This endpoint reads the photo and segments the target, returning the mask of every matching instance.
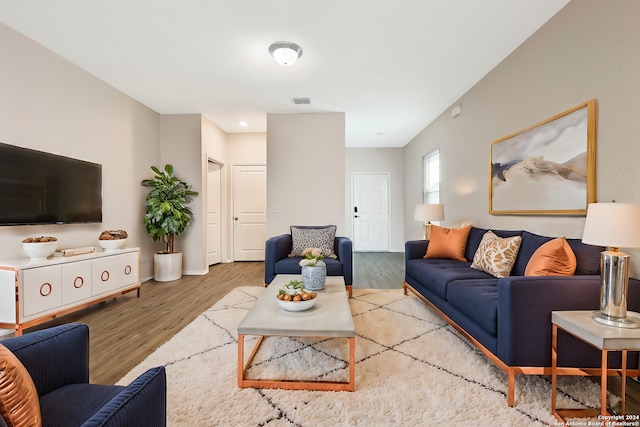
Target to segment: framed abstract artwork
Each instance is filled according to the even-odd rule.
[[[551,118],[491,143],[489,189],[489,213],[497,215],[586,215],[587,205],[596,201],[596,146],[596,101],[593,99],[561,113]]]

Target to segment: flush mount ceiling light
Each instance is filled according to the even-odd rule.
[[[294,64],[300,56],[302,56],[303,51],[301,47],[294,43],[286,41],[279,41],[272,44],[269,48],[269,52],[274,58],[276,62],[284,66],[288,66]]]

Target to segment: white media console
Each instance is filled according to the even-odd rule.
[[[14,329],[17,337],[24,329],[135,290],[140,296],[140,248],[124,248],[66,257],[57,254],[45,260],[31,260],[27,258],[9,261],[0,261],[0,328]]]

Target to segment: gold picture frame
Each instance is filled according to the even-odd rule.
[[[586,215],[588,204],[596,201],[596,100],[592,99],[546,120],[491,143],[489,173],[489,213],[495,215]]]

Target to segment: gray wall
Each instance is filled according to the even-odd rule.
[[[290,225],[319,225],[336,224],[339,237],[345,235],[345,113],[320,113],[316,114],[267,114],[267,237],[289,232]],[[281,213],[275,213],[276,206],[281,208]]]
[[[489,143],[595,97],[598,101],[597,170],[597,200],[640,203],[639,145],[640,121],[636,118],[640,107],[640,56],[636,54],[639,37],[640,2],[625,0],[603,2],[596,0],[574,0],[459,100],[463,110],[459,118],[451,119],[448,110],[404,148],[404,209],[393,225],[404,226],[404,240],[421,237],[421,225],[412,220],[413,206],[422,200],[421,156],[439,146],[443,164],[442,202],[446,204],[447,226],[470,222],[480,227],[523,228],[543,234],[581,237],[584,217],[492,216],[488,214]],[[104,176],[104,223],[88,225],[0,227],[0,259],[23,257],[20,241],[30,235],[56,235],[62,248],[97,245],[97,237],[102,229],[125,228],[130,234],[129,246],[142,246],[142,278],[152,276],[152,254],[156,247],[147,236],[142,223],[145,189],[138,184],[150,175],[149,165],[159,165],[169,157],[161,151],[160,115],[0,23],[0,51],[4,55],[0,75],[0,141],[101,163]],[[286,232],[291,223],[337,223],[340,234],[348,235],[350,172],[363,166],[346,164],[344,144],[344,114],[268,115],[268,235]],[[254,161],[253,150],[242,150],[227,159],[225,133],[198,115],[202,121],[198,160],[190,161],[187,174],[197,174],[201,186],[207,154],[224,163]],[[637,252],[633,253],[633,271],[640,262]],[[310,187],[309,182],[321,182],[322,191]],[[283,207],[283,214],[273,214],[275,204]],[[265,157],[263,140],[255,145]],[[178,245],[190,244],[188,234]],[[396,170],[395,161],[390,161],[389,170]],[[199,260],[193,271],[201,271]]]
[[[604,2],[597,0],[574,0],[455,103],[462,105],[462,114],[453,120],[448,110],[411,141],[404,149],[405,175],[405,239],[420,238],[421,228],[411,218],[413,206],[421,201],[421,157],[436,147],[440,148],[442,167],[442,187],[441,198],[446,210],[445,226],[469,223],[483,227],[524,229],[541,234],[582,237],[584,217],[551,216],[493,216],[488,213],[489,150],[491,142],[553,116],[594,97],[598,102],[597,139],[597,200],[640,203],[640,119],[640,89],[638,43],[640,39],[640,2],[633,0],[619,0]],[[633,256],[632,275],[637,276],[640,259],[636,251],[628,250]]]
[[[183,251],[183,274],[206,274],[209,269],[207,261],[207,205],[206,201],[207,161],[213,160],[221,164],[222,178],[221,233],[222,242],[221,253],[223,262],[232,261],[232,247],[233,229],[231,195],[232,179],[232,166],[239,163],[243,164],[254,163],[266,164],[266,135],[262,133],[228,135],[208,119],[199,114],[161,115],[161,151],[162,167],[166,163],[173,163],[175,175],[192,186],[193,190],[200,192],[189,205],[194,215],[184,234],[176,238],[177,250]]]
[[[127,246],[141,248],[141,279],[146,280],[153,276],[153,253],[164,245],[152,242],[143,225],[145,188],[140,185],[141,180],[153,176],[150,166],[164,167],[164,163],[173,163],[177,176],[191,184],[202,194],[193,201],[194,220],[177,242],[178,249],[185,252],[183,267],[185,274],[202,274],[208,271],[206,263],[206,205],[202,195],[205,190],[207,157],[224,164],[223,212],[226,227],[222,231],[224,239],[230,238],[228,165],[234,163],[266,161],[266,134],[240,134],[231,138],[215,125],[199,114],[175,115],[160,115],[76,66],[0,23],[0,51],[4,61],[0,73],[0,142],[16,145],[103,164],[103,223],[94,224],[0,227],[0,259],[24,258],[20,242],[28,236],[51,235],[59,238],[59,248],[98,246],[98,235],[104,229],[126,229],[129,235]],[[224,261],[229,261],[230,243],[222,247]]]
[[[0,227],[0,260],[24,257],[21,248],[21,241],[28,236],[51,235],[58,237],[60,248],[98,246],[98,235],[104,229],[125,229],[129,235],[127,246],[140,246],[142,250],[141,277],[146,279],[152,275],[152,261],[153,245],[144,228],[143,222],[145,189],[139,183],[150,174],[149,166],[160,162],[160,115],[4,25],[0,23],[0,52],[2,59],[0,76],[0,141],[15,145],[103,164],[103,223],[94,224]]]
[[[174,166],[174,175],[191,186],[193,190],[199,193],[188,205],[194,214],[185,232],[176,238],[175,242],[177,251],[183,252],[183,273],[188,274],[205,274],[208,270],[206,259],[206,205],[204,196],[206,179],[203,175],[203,165],[206,165],[206,159],[202,160],[202,117],[198,114],[186,114],[182,115],[161,115],[161,164],[157,165],[161,170],[167,162]]]

